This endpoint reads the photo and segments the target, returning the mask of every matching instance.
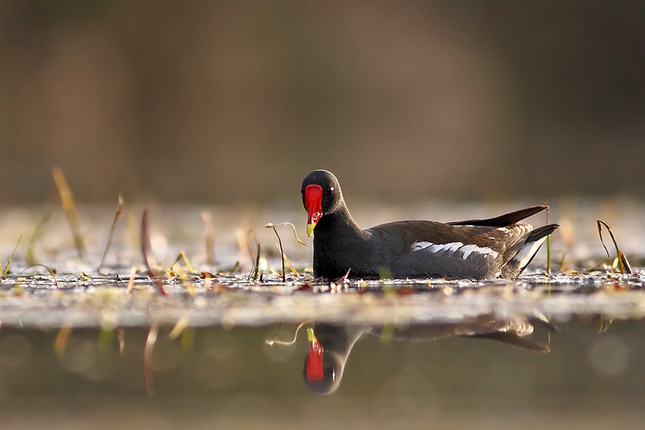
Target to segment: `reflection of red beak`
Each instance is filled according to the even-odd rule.
[[[324,375],[323,360],[323,348],[317,340],[315,336],[312,328],[307,328],[307,335],[309,343],[309,352],[307,357],[306,370],[306,375],[309,380],[318,380],[322,379]]]
[[[305,203],[308,214],[307,229],[307,236],[311,236],[316,225],[322,215],[321,205],[322,201],[322,188],[318,185],[308,185],[305,189]]]

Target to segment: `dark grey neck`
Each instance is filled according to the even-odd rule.
[[[365,331],[362,327],[355,327],[341,326],[330,324],[316,324],[314,331],[318,340],[323,348],[328,351],[333,352],[346,359],[355,343]]]
[[[361,236],[363,232],[353,219],[346,206],[343,203],[340,208],[334,212],[326,215],[321,218],[315,228],[315,233],[314,242],[318,237],[332,234],[345,235],[353,235],[353,234]]]
[[[314,230],[314,256],[313,260],[314,276],[319,277],[323,276],[330,279],[337,279],[345,275],[350,268],[357,269],[367,264],[368,261],[359,261],[359,259],[364,258],[369,260],[368,243],[369,234],[360,229],[354,221],[344,204],[340,209],[321,218]]]

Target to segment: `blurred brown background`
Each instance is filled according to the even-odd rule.
[[[413,200],[432,198],[511,198],[517,195],[541,196],[618,193],[637,196],[645,194],[645,2],[570,1],[472,1],[468,2],[384,1],[166,1],[140,0],[105,1],[1,0],[0,5],[0,186],[3,203],[39,203],[52,193],[51,167],[62,166],[79,201],[113,201],[120,190],[131,198],[210,203],[298,201],[300,180],[313,168],[328,168],[338,175],[346,193],[370,199]]]

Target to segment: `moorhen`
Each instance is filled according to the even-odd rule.
[[[482,315],[472,318],[465,318],[460,322],[390,327],[389,331],[379,327],[353,327],[331,324],[317,324],[307,330],[309,347],[303,368],[303,379],[306,386],[312,391],[319,394],[328,394],[333,392],[340,386],[346,363],[354,345],[363,334],[375,335],[382,338],[416,342],[423,341],[432,341],[452,337],[494,340],[521,349],[534,352],[549,353],[549,348],[525,338],[534,331],[534,325],[551,333],[559,330],[542,316],[537,315],[529,318],[511,317],[501,317],[493,315]]]
[[[309,351],[305,359],[303,370],[303,379],[306,385],[310,390],[319,394],[329,394],[337,389],[341,381],[347,359],[356,341],[361,337],[365,330],[361,327],[350,327],[342,325],[328,324],[317,324],[314,329],[308,327],[307,332]]]
[[[430,221],[402,221],[383,224],[363,230],[354,222],[345,203],[338,180],[331,172],[324,170],[315,170],[305,177],[302,184],[302,200],[308,215],[307,236],[314,234],[313,245],[314,249],[313,266],[315,277],[333,280],[346,276],[359,279],[378,279],[384,276],[395,278],[423,278],[444,277],[455,279],[513,278],[519,275],[531,261],[544,241],[559,225],[553,223],[536,229],[521,220],[547,209],[546,205],[533,206],[492,218],[445,223]]]

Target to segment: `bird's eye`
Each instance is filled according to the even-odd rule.
[[[331,196],[332,195],[334,191],[334,187],[332,187],[328,188],[325,192],[326,197],[327,196]]]

